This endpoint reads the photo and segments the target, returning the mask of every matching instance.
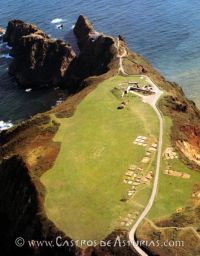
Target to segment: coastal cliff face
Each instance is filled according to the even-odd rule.
[[[70,45],[61,40],[54,40],[49,38],[44,32],[39,29],[34,25],[25,23],[22,21],[16,20],[8,22],[8,26],[3,40],[13,47],[11,53],[13,60],[9,68],[9,73],[15,77],[19,84],[25,87],[32,87],[57,86],[61,84],[64,76],[70,64],[75,57],[76,56]]]
[[[197,166],[198,167],[200,167],[200,125],[198,124],[195,125],[197,126],[188,123],[188,124],[180,126],[180,131],[184,133],[187,139],[181,139],[176,142],[176,144],[179,149],[190,161],[194,162]]]
[[[181,89],[175,84],[170,83],[175,87],[172,87],[172,91],[173,95],[166,96],[161,100],[160,105],[162,112],[171,117],[173,121],[173,126],[171,130],[171,138],[172,142],[179,152],[184,163],[191,167],[193,169],[200,170],[200,139],[199,135],[200,127],[200,112],[196,106],[195,103],[187,99]]]

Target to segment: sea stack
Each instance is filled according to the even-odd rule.
[[[105,73],[110,70],[110,66],[113,64],[116,59],[117,54],[117,50],[115,46],[115,39],[112,37],[96,31],[89,20],[85,16],[81,15],[78,18],[73,31],[77,38],[78,43],[80,51],[80,53],[76,62],[76,74],[83,79],[92,75],[99,75]]]
[[[94,28],[92,24],[87,18],[82,15],[80,15],[76,23],[73,31],[77,38],[79,47],[80,49],[84,48],[84,47],[88,42],[92,35],[93,34],[94,36],[95,32]]]

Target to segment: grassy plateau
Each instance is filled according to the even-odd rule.
[[[132,81],[137,82],[140,78],[132,76],[127,77],[115,76],[103,82],[80,103],[74,115],[70,118],[58,119],[52,116],[56,121],[60,123],[60,127],[53,141],[62,142],[60,151],[53,168],[44,174],[41,179],[46,189],[45,210],[49,218],[62,230],[75,239],[102,239],[106,236],[115,228],[119,225],[119,216],[124,216],[137,210],[141,210],[145,206],[151,191],[151,185],[141,185],[141,187],[132,199],[125,202],[119,201],[127,194],[128,188],[127,184],[123,183],[123,178],[130,164],[141,165],[141,161],[145,154],[145,148],[132,143],[139,134],[155,140],[157,139],[159,126],[157,117],[153,109],[148,105],[142,102],[140,98],[133,95],[126,98],[127,104],[125,108],[121,110],[117,108],[123,100],[112,92],[113,88],[124,81]],[[154,161],[151,162],[153,169]]]

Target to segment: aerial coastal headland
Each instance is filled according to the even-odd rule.
[[[10,54],[13,58],[8,71],[20,86],[27,88],[60,87],[68,91],[68,99],[47,112],[38,114],[0,133],[0,154],[1,158],[0,175],[0,191],[1,213],[0,226],[5,227],[0,232],[4,245],[3,249],[9,254],[16,250],[20,251],[22,255],[43,255],[92,255],[174,255],[198,255],[200,234],[200,172],[200,112],[193,102],[186,98],[180,86],[168,81],[141,56],[129,49],[124,38],[120,35],[115,37],[96,31],[91,22],[80,14],[73,30],[77,40],[80,52],[76,53],[72,46],[60,39],[52,39],[35,25],[26,23],[20,20],[9,21],[3,40],[12,48]],[[56,244],[58,235],[74,246],[31,248],[26,241],[25,247],[17,248],[13,242],[19,236],[28,240],[52,240]],[[155,246],[147,241],[162,241],[183,241],[185,246]],[[97,241],[97,246],[88,244],[72,243],[76,241]],[[148,242],[141,247],[132,245],[135,240]],[[124,247],[114,241],[119,237],[126,242]],[[111,241],[111,246],[102,247],[100,241]]]

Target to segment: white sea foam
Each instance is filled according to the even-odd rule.
[[[54,24],[60,23],[66,21],[64,19],[60,18],[56,18],[52,20],[51,23]]]
[[[6,32],[4,28],[2,32],[0,35],[1,38],[5,33]]]
[[[75,25],[74,23],[71,27],[72,31],[74,29]]]
[[[6,122],[2,121],[0,121],[0,131],[2,131],[10,128],[14,125],[11,123],[11,121]]]
[[[6,44],[6,49],[11,50],[13,48],[11,47]]]
[[[0,58],[12,59],[14,57],[10,56],[7,52],[7,54],[2,54],[1,53]]]
[[[25,89],[25,92],[31,92],[32,90],[32,88],[29,88]]]
[[[0,44],[0,48],[3,49],[7,48],[7,43],[6,42],[2,42],[1,40]]]
[[[58,24],[57,23],[56,28],[61,29],[62,29],[61,25],[63,24]]]
[[[51,109],[52,109],[57,106],[61,104],[62,102],[63,104],[63,101],[60,97],[56,102],[56,104],[52,106],[51,105]]]
[[[63,101],[60,99],[56,101],[56,106],[60,105]]]

